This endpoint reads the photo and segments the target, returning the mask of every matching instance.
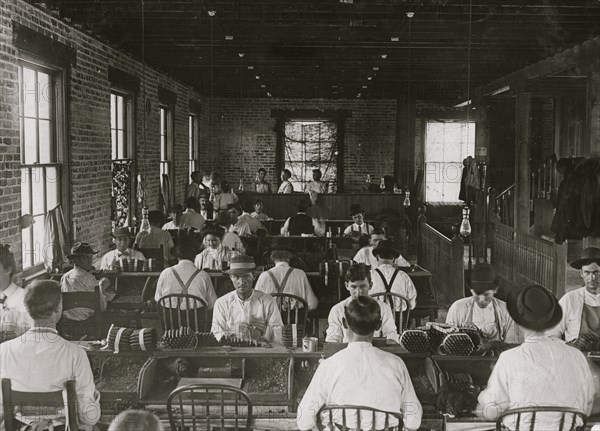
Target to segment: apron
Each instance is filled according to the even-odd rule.
[[[600,306],[592,306],[585,303],[585,290],[583,293],[583,304],[581,316],[581,321],[579,333],[579,338],[583,335],[588,334],[600,335]]]
[[[503,333],[500,323],[499,316],[495,299],[493,299],[492,304],[494,313],[494,317],[495,331],[492,333],[487,333],[482,331],[479,327],[483,340],[497,340],[504,341],[507,335]],[[470,301],[470,309],[469,316],[466,323],[476,326],[473,321],[473,308],[475,305],[475,301],[474,299]]]

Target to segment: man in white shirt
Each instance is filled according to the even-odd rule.
[[[254,209],[253,201],[248,199],[243,202],[242,209],[242,214],[238,218],[238,223],[245,223],[249,226],[250,230],[253,235],[260,229],[265,229],[261,222],[256,218],[251,215]]]
[[[594,393],[594,380],[585,356],[577,349],[567,345],[561,340],[547,337],[544,332],[560,323],[563,313],[559,303],[551,292],[541,286],[534,285],[510,293],[506,304],[511,317],[525,331],[525,342],[519,346],[501,353],[488,381],[487,388],[479,394],[477,412],[487,420],[493,421],[502,413],[509,409],[536,406],[552,406],[573,408],[589,415],[592,409]],[[560,413],[537,413],[535,430],[559,430]],[[520,424],[516,423],[516,415],[505,418],[504,425],[513,431],[518,424],[521,429],[529,429],[532,415],[523,415]]]
[[[235,290],[217,299],[214,306],[212,326],[212,332],[219,341],[225,335],[235,335],[240,338],[273,341],[281,342],[281,335],[282,319],[275,300],[272,296],[253,289],[254,276],[252,272],[255,268],[254,260],[251,256],[242,255],[232,258],[229,270],[223,272],[229,275]]]
[[[194,264],[194,259],[199,250],[194,240],[190,237],[181,237],[172,252],[178,258],[178,263],[174,266],[164,269],[159,276],[154,299],[157,303],[163,297],[170,294],[187,294],[196,296],[205,301],[207,309],[212,309],[217,298],[210,276],[205,271],[197,268]],[[190,308],[201,308],[202,306],[198,300],[198,304],[190,304]],[[185,310],[187,307],[186,303],[181,303],[180,308]],[[173,300],[166,306],[176,307]]]
[[[164,224],[162,227],[163,230],[175,230],[191,228],[188,224],[184,223],[183,216],[183,207],[179,204],[175,204],[170,211],[171,221]]]
[[[62,300],[59,282],[46,280],[33,282],[27,289],[25,296],[25,304],[33,322],[33,327],[19,338],[0,344],[0,376],[10,378],[13,390],[27,392],[48,392],[64,390],[66,381],[75,380],[78,408],[78,413],[81,429],[89,430],[101,417],[99,395],[95,388],[93,375],[88,358],[84,349],[61,338],[56,331],[56,324],[62,316]],[[0,411],[2,408],[2,403],[0,398]],[[35,422],[39,418],[30,418]]]
[[[344,324],[347,328],[349,346],[322,362],[315,373],[298,407],[297,422],[299,430],[308,430],[315,429],[317,422],[316,414],[323,405],[351,405],[369,407],[384,411],[401,413],[405,430],[417,430],[420,426],[422,414],[422,407],[416,395],[406,366],[400,357],[373,347],[372,342],[374,334],[381,324],[382,315],[377,301],[367,296],[360,296],[348,303],[344,310]],[[347,410],[346,420],[342,421],[341,412],[333,411],[333,424],[329,422],[329,415],[323,415],[323,424],[334,430],[337,425],[345,425],[350,429],[384,429],[386,425],[384,414],[375,414],[375,424],[371,412],[361,414],[359,424],[356,410]],[[389,427],[398,426],[397,418],[390,418]]]
[[[278,293],[283,293],[295,295],[303,299],[307,302],[308,310],[311,311],[317,308],[318,300],[313,291],[304,270],[290,267],[290,262],[294,254],[294,250],[288,245],[279,240],[273,244],[271,248],[270,258],[275,265],[275,267],[261,273],[256,283],[255,290],[269,294]],[[292,303],[292,307],[296,306]]]
[[[135,245],[140,248],[158,248],[163,247],[163,255],[165,264],[175,258],[169,253],[174,245],[173,240],[169,232],[161,229],[164,219],[162,212],[157,210],[153,210],[148,213],[148,220],[150,224],[150,233],[145,234],[140,231],[136,236]]]
[[[401,295],[408,300],[408,307],[412,310],[416,305],[417,293],[414,285],[408,274],[394,266],[394,261],[401,255],[399,250],[390,240],[383,240],[378,243],[377,247],[373,249],[373,255],[378,259],[378,267],[371,270],[371,276],[373,283],[370,294],[389,292]],[[404,302],[397,298],[394,298],[393,307],[395,311],[406,310],[407,306]]]
[[[492,266],[485,263],[479,263],[474,266],[470,277],[467,281],[467,285],[470,289],[472,296],[455,301],[447,312],[446,323],[458,326],[476,326],[484,337],[489,340],[503,341],[509,343],[522,343],[522,330],[516,325],[510,316],[505,302],[494,297],[497,292],[499,280]]]
[[[293,193],[293,186],[289,180],[292,177],[291,173],[292,172],[287,169],[283,169],[281,173],[281,178],[282,182],[278,189],[278,194],[289,194]]]
[[[590,247],[583,250],[581,258],[569,263],[572,267],[580,270],[580,274],[583,280],[584,286],[567,293],[559,301],[563,310],[563,317],[560,324],[548,331],[548,335],[564,338],[567,342],[575,340],[583,335],[590,334],[600,336],[600,248]]]
[[[364,211],[359,204],[353,204],[350,208],[350,216],[354,222],[351,226],[346,227],[343,234],[347,236],[359,237],[364,235],[369,236],[373,230],[373,226],[369,224],[364,222]]]
[[[230,217],[231,225],[228,231],[236,233],[239,236],[252,236],[253,232],[247,220],[241,218],[239,209],[236,204],[228,204],[227,211]]]
[[[131,240],[129,229],[124,227],[114,229],[112,236],[113,236],[113,241],[116,245],[115,249],[108,252],[101,258],[100,269],[109,270],[113,270],[119,268],[119,260],[124,258],[127,259],[132,259],[145,260],[144,255],[140,252],[129,247]]]
[[[361,296],[369,296],[372,283],[370,270],[365,264],[357,264],[349,267],[345,275],[346,280],[345,284],[350,296],[331,308],[328,318],[328,327],[326,333],[326,342],[348,342],[348,332],[343,323],[345,307],[353,300]],[[381,308],[381,312],[382,322],[381,327],[376,330],[376,337],[384,337],[398,343],[399,336],[395,322],[393,313],[389,305],[380,300],[376,299]]]
[[[379,242],[387,239],[385,232],[380,228],[376,228],[371,231],[369,245],[362,248],[357,252],[353,259],[354,262],[359,263],[363,263],[370,266],[372,270],[378,267],[378,263],[377,259],[372,252]],[[401,255],[393,262],[397,267],[409,267],[411,266],[410,262]]]
[[[200,207],[197,199],[193,197],[189,197],[186,201],[186,209],[182,215],[182,224],[190,227],[200,232],[204,226],[205,222],[204,217],[200,213]]]

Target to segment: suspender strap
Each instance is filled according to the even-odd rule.
[[[271,270],[267,271],[277,290],[277,293],[283,293],[283,291],[286,285],[287,281],[289,277],[293,271],[293,267],[290,267],[284,277],[280,285],[275,276],[272,272]]]
[[[178,281],[182,288],[184,294],[188,294],[188,291],[189,287],[193,281],[196,277],[201,271],[200,269],[196,269],[196,270],[192,275],[187,282],[188,283],[184,283],[180,276],[176,271],[175,268],[172,268],[172,272]]]
[[[391,292],[391,287],[392,287],[396,277],[400,270],[399,269],[395,269],[395,271],[390,279],[389,283],[385,277],[381,270],[378,268],[374,269],[379,275],[380,276],[385,288],[386,292]]]

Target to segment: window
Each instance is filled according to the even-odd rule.
[[[133,208],[132,207],[134,200],[132,196],[132,175],[133,135],[133,96],[128,93],[111,90],[111,130],[112,152],[112,210],[111,219],[114,227],[129,226]]]
[[[462,160],[469,156],[474,156],[475,142],[475,122],[427,122],[425,141],[425,187],[426,193],[425,198],[427,202],[458,203],[463,164]]]
[[[160,109],[160,169],[161,179],[163,174],[167,174],[171,180],[171,167],[172,159],[171,155],[172,143],[172,121],[171,110],[165,106],[161,106]]]
[[[293,185],[295,191],[303,191],[306,184],[312,180],[312,169],[320,169],[322,173],[322,181],[328,182],[330,188],[337,189],[337,159],[338,155],[337,146],[337,127],[334,121],[287,121],[285,125],[284,148],[284,167],[290,170],[292,174],[290,181]]]
[[[198,131],[197,116],[190,113],[189,118],[188,131],[189,135],[188,150],[188,169],[190,176],[194,171],[198,170]]]
[[[43,262],[47,252],[46,248],[45,215],[62,203],[62,146],[64,142],[63,118],[62,73],[54,70],[22,61],[19,65],[19,110],[21,153],[21,211],[23,215],[29,214],[33,216],[34,224],[22,230],[22,254],[23,270],[34,269]]]

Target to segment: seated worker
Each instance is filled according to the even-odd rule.
[[[231,217],[228,211],[221,210],[217,214],[216,221],[217,225],[225,230],[222,240],[222,245],[231,251],[236,251],[242,254],[246,253],[244,245],[239,236],[235,233],[231,231]]]
[[[289,180],[290,179],[292,175],[290,170],[288,169],[283,169],[281,172],[281,178],[282,182],[278,189],[278,194],[289,194],[293,193],[293,186]]]
[[[113,299],[115,295],[107,293],[107,290],[110,286],[110,282],[106,277],[98,281],[89,271],[93,270],[93,255],[97,253],[88,243],[76,243],[71,249],[71,253],[67,258],[73,263],[74,267],[62,276],[60,282],[61,292],[94,292],[97,285],[100,289],[100,303],[101,311],[105,311],[107,306],[107,302]],[[87,308],[73,308],[62,313],[66,319],[77,321],[84,321],[94,315],[94,310]]]
[[[261,222],[256,218],[254,218],[251,214],[254,208],[253,202],[250,200],[244,200],[242,207],[242,214],[238,218],[238,223],[243,222],[247,223],[250,228],[252,234],[255,235],[260,228],[265,229]]]
[[[346,236],[356,236],[369,235],[374,230],[373,226],[364,222],[364,211],[359,204],[353,204],[350,208],[350,216],[354,222],[351,226],[346,227],[343,233]]]
[[[312,289],[305,272],[300,269],[290,267],[290,262],[294,254],[293,248],[281,241],[275,241],[271,247],[270,259],[275,265],[275,267],[261,273],[255,285],[255,289],[268,294],[277,293],[285,293],[294,295],[303,299],[307,302],[308,310],[311,311],[317,308],[318,301]]]
[[[231,221],[231,225],[228,231],[236,233],[239,236],[252,236],[253,233],[249,224],[246,219],[240,219],[240,211],[238,206],[234,204],[229,204],[227,210]]]
[[[272,220],[272,218],[263,212],[264,206],[264,202],[259,199],[255,201],[254,206],[254,212],[251,213],[251,216],[261,222],[265,221]]]
[[[202,174],[202,182],[199,186],[204,189],[204,192],[208,195],[210,192],[212,184],[211,181],[211,173],[207,171],[203,171]]]
[[[265,180],[266,174],[267,174],[266,169],[261,167],[258,171],[256,179],[254,184],[255,192],[263,194],[268,193],[272,193],[271,187],[270,183]]]
[[[186,229],[191,227],[183,222],[183,207],[179,204],[175,204],[170,210],[171,221],[164,224],[162,227],[163,230],[173,230]]]
[[[372,294],[386,292],[392,292],[404,296],[409,302],[409,309],[414,309],[416,305],[417,293],[414,285],[408,274],[394,266],[394,262],[400,255],[400,251],[391,240],[383,240],[374,248],[372,253],[378,259],[378,264],[377,268],[371,270],[371,276],[373,285],[369,293]],[[399,312],[401,307],[404,312],[407,306],[399,298],[394,298],[394,309]]]
[[[494,297],[497,291],[499,280],[492,266],[485,263],[479,263],[474,266],[467,284],[471,292],[472,296],[455,301],[447,312],[446,323],[461,326],[475,325],[486,339],[504,341],[508,343],[516,343],[522,341],[521,331],[516,326],[507,309],[505,302]]]
[[[229,275],[235,290],[217,299],[214,306],[212,326],[212,332],[219,341],[224,335],[231,334],[236,335],[241,338],[281,342],[281,335],[282,319],[275,300],[272,296],[253,289],[254,276],[252,271],[255,267],[253,257],[241,255],[232,258],[229,270],[223,272]]]
[[[288,218],[281,229],[281,235],[285,236],[287,234],[296,236],[300,236],[302,234],[313,234],[317,236],[325,236],[325,224],[317,219],[306,214],[309,206],[309,202],[303,199],[300,199],[297,204],[297,214],[294,215]]]
[[[116,248],[108,252],[101,258],[100,269],[107,270],[115,270],[119,265],[119,260],[123,258],[145,260],[144,255],[140,252],[131,248],[130,247],[130,232],[128,228],[123,227],[114,229],[112,234],[114,243],[116,244]]]
[[[182,223],[184,226],[188,226],[199,231],[201,231],[205,223],[205,219],[200,213],[200,208],[199,201],[193,197],[189,197],[186,201],[186,209],[182,216]]]
[[[316,414],[323,405],[349,405],[369,407],[384,411],[402,413],[405,430],[419,430],[423,411],[414,389],[407,367],[401,358],[395,355],[373,347],[372,342],[375,333],[380,328],[382,316],[378,302],[367,296],[359,296],[344,307],[343,321],[348,333],[348,346],[322,362],[318,367],[298,407],[297,422],[299,431],[316,429]],[[358,424],[356,411],[348,410],[343,425],[351,429],[389,429],[397,429],[398,421],[391,417],[388,424],[383,414],[363,414]],[[342,427],[341,413],[334,411],[333,418],[339,418],[337,426]],[[336,424],[325,423],[328,429],[337,429]]]
[[[239,200],[238,196],[232,191],[230,186],[227,181],[223,181],[214,187],[215,199],[213,203],[214,209],[215,211],[226,210],[230,204],[237,204]]]
[[[328,186],[327,182],[321,181],[322,176],[322,172],[318,169],[314,169],[312,172],[313,180],[307,183],[305,187],[305,191],[309,196],[310,201],[312,205],[316,205],[317,199],[319,194],[327,193]]]
[[[560,341],[546,336],[544,332],[559,324],[563,315],[562,308],[552,293],[542,286],[533,285],[520,290],[512,291],[507,298],[507,307],[511,317],[525,331],[525,341],[521,345],[501,353],[489,378],[486,389],[479,394],[477,413],[487,420],[493,421],[502,413],[508,409],[529,406],[548,406],[567,407],[581,411],[589,415],[592,409],[594,393],[594,380],[585,356],[581,351]],[[544,430],[558,430],[561,414],[540,412],[536,415],[535,429]],[[524,414],[520,424],[515,424],[516,416],[508,416],[503,424],[509,429],[529,429],[530,415]]]
[[[169,253],[174,244],[171,235],[165,230],[161,229],[161,227],[164,223],[164,218],[162,212],[157,210],[153,210],[148,212],[148,219],[150,226],[150,233],[146,234],[140,232],[136,235],[135,244],[139,248],[158,248],[163,247],[164,262],[170,262],[174,257]]]
[[[193,197],[197,201],[200,195],[201,181],[202,179],[200,171],[195,171],[190,174],[191,182],[187,187],[186,192],[186,202],[189,197]]]
[[[16,284],[13,280],[14,276],[17,272],[16,262],[8,244],[0,244],[0,331],[8,331],[13,332],[17,336],[27,331],[33,324],[27,311],[24,300],[25,298],[25,290]]]
[[[96,390],[90,362],[84,349],[60,337],[55,327],[62,315],[62,297],[59,282],[47,280],[34,281],[27,289],[25,296],[25,304],[34,326],[20,337],[0,344],[0,376],[10,378],[13,390],[27,392],[50,392],[64,390],[65,384],[68,380],[75,380],[80,429],[91,430],[93,426],[100,418],[101,414],[99,398],[100,394]],[[39,421],[38,415],[29,418],[33,421]],[[0,410],[2,405],[0,391]]]
[[[363,263],[370,266],[373,270],[378,267],[378,261],[372,252],[379,242],[387,239],[384,231],[380,228],[376,228],[371,231],[369,245],[362,248],[357,252],[353,259],[354,262],[359,263]],[[393,262],[397,267],[409,267],[411,263],[401,255]]]
[[[547,334],[562,338],[569,342],[575,340],[580,337],[589,334],[594,334],[600,336],[600,248],[590,247],[584,249],[580,258],[570,262],[571,267],[579,270],[585,286],[566,293],[559,301],[563,311],[563,317],[558,325]]]
[[[202,217],[207,221],[214,219],[214,215],[213,206],[209,199],[209,194],[201,191],[199,199],[200,210],[199,212]]]
[[[194,264],[198,269],[221,270],[222,268],[223,262],[228,262],[229,258],[228,255],[229,249],[222,245],[222,238],[225,233],[224,229],[218,226],[206,226],[202,232],[204,249],[195,257]]]
[[[194,260],[198,252],[198,248],[194,240],[189,237],[181,237],[176,245],[171,252],[177,257],[178,261],[177,265],[164,269],[158,278],[156,290],[154,298],[157,303],[163,297],[170,294],[188,294],[196,296],[202,299],[206,302],[208,309],[212,309],[217,298],[210,276],[204,270],[197,268],[194,264]],[[186,304],[182,303],[180,308],[185,310]],[[172,303],[170,306],[177,306]]]
[[[345,277],[345,283],[346,289],[350,292],[350,296],[332,307],[328,317],[328,325],[325,342],[348,342],[348,334],[347,327],[343,324],[344,312],[346,306],[353,300],[361,296],[369,296],[372,283],[370,270],[365,264],[357,264],[349,267],[346,272]],[[389,305],[380,300],[375,299],[381,308],[381,314],[382,320],[381,325],[376,331],[376,337],[385,337],[398,343],[399,336],[395,322],[393,313]]]

